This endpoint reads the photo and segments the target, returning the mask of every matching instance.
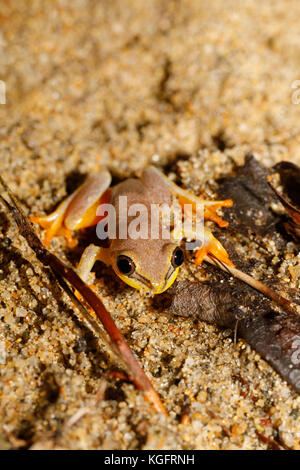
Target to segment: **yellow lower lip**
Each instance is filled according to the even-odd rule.
[[[161,286],[157,287],[159,288],[151,291],[155,294],[160,294],[166,291],[174,282],[178,274],[179,270],[179,268],[177,268],[167,282],[168,283],[165,283]]]
[[[176,278],[178,274],[179,270],[179,268],[177,268],[167,282],[168,283],[163,283],[155,288],[150,289],[146,286],[138,282],[134,279],[126,277],[127,276],[120,275],[116,273],[121,280],[132,287],[138,290],[144,290],[149,291],[155,294],[160,294],[164,292],[172,285]]]

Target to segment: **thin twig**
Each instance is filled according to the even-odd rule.
[[[234,345],[238,344],[237,343],[237,339],[238,329],[239,319],[237,319],[236,322],[234,330]]]
[[[210,255],[204,258],[205,261],[220,268],[221,269],[244,282],[260,292],[275,302],[279,306],[286,310],[295,315],[300,315],[300,313],[296,306],[292,304],[289,300],[285,298],[261,282],[255,279],[249,275],[232,266],[226,265],[219,260],[214,257]]]
[[[20,232],[43,265],[51,268],[60,284],[71,299],[79,308],[79,302],[70,289],[66,288],[66,281],[79,292],[88,304],[94,311],[96,315],[101,322],[111,341],[113,348],[126,367],[132,380],[139,389],[143,390],[145,398],[153,404],[156,411],[167,414],[166,410],[153,386],[130,349],[125,339],[118,329],[111,316],[96,293],[87,286],[73,269],[64,263],[55,255],[46,249],[42,244],[40,240],[33,230],[31,224],[26,217],[9,188],[0,175],[0,182],[7,193],[13,205],[10,205],[8,201],[0,195],[0,199],[7,208],[12,214],[19,228]],[[95,328],[95,319],[90,315],[81,304],[80,311],[85,311],[85,317]]]

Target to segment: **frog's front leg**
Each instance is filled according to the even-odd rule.
[[[229,199],[224,200],[214,201],[205,200],[181,188],[175,184],[171,182],[171,190],[177,198],[179,203],[182,208],[186,205],[191,205],[194,212],[197,213],[199,209],[203,208],[204,219],[213,221],[223,228],[228,226],[228,222],[223,220],[217,213],[217,210],[224,207],[230,207],[233,205],[233,201]]]
[[[195,263],[197,266],[201,264],[205,257],[211,255],[219,260],[229,266],[235,266],[231,261],[227,252],[220,242],[216,239],[210,230],[204,227],[204,239],[202,244],[200,248],[196,252],[195,259]]]
[[[111,181],[111,175],[107,170],[100,173],[88,177],[84,184],[62,202],[54,212],[47,216],[41,217],[32,216],[31,220],[46,229],[44,240],[45,246],[49,246],[52,238],[57,235],[64,235],[71,246],[77,243],[72,238],[71,234],[72,230],[79,230],[96,224],[102,218],[97,216],[97,209],[100,204],[109,202],[110,194],[109,188]]]
[[[109,253],[109,249],[96,246],[92,244],[85,248],[78,265],[77,270],[78,274],[84,282],[88,283],[89,275],[96,261],[99,260],[103,262],[107,265],[111,264],[110,263]]]

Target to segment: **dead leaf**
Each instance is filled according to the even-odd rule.
[[[230,328],[237,331],[237,335],[245,340],[254,349],[286,380],[291,384],[296,391],[300,394],[300,317],[286,312],[278,312],[272,309],[268,301],[259,293],[235,279],[228,279],[223,280],[222,285],[218,282],[205,283],[184,281],[178,283],[165,294],[165,306],[170,313],[209,322],[225,328]]]

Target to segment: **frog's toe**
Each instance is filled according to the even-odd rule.
[[[235,267],[234,266],[234,265],[231,261],[227,252],[222,245],[218,242],[218,243],[211,246],[209,252],[208,251],[208,256],[211,255],[216,258],[223,263],[229,266]]]
[[[76,289],[75,288],[74,293],[75,297],[81,302],[85,300],[81,293]],[[95,284],[88,284],[88,287],[92,290],[97,294],[97,288]],[[92,315],[94,315],[93,312]]]
[[[30,216],[29,218],[33,223],[37,224],[41,227],[45,229],[47,229],[51,224],[52,223],[48,221],[48,217],[46,216],[39,217],[37,216]]]
[[[45,229],[43,244],[48,248],[50,245],[51,239],[55,236],[57,229],[56,231],[55,223],[51,220],[49,220],[49,216],[37,217],[39,216],[30,216],[30,220],[34,223],[38,224],[41,228]]]
[[[227,200],[217,201],[210,202],[207,206],[204,202],[205,206],[204,213],[204,218],[212,221],[216,223],[221,227],[223,228],[228,226],[228,222],[223,220],[217,213],[217,210],[221,208],[226,207],[224,208],[230,207],[233,205],[233,201],[230,199],[225,199]]]
[[[72,235],[72,231],[71,230],[66,228],[63,226],[61,226],[57,234],[63,236],[65,239],[69,248],[74,248],[77,246],[78,242]]]
[[[202,247],[196,251],[195,258],[195,263],[197,266],[201,265],[205,257],[208,253],[208,247],[204,246],[206,247]]]
[[[72,237],[72,231],[63,226],[61,218],[55,218],[53,221],[53,215],[50,216],[45,216],[39,217],[35,216],[31,216],[30,219],[32,222],[37,224],[45,230],[43,243],[48,249],[53,238],[57,235],[64,236],[69,247],[72,248],[76,247],[78,241]]]
[[[200,265],[203,261],[206,256],[210,256],[214,257],[223,263],[229,266],[235,266],[231,261],[227,252],[220,242],[210,233],[206,232],[206,239],[202,246],[196,251],[195,260],[195,265]]]

